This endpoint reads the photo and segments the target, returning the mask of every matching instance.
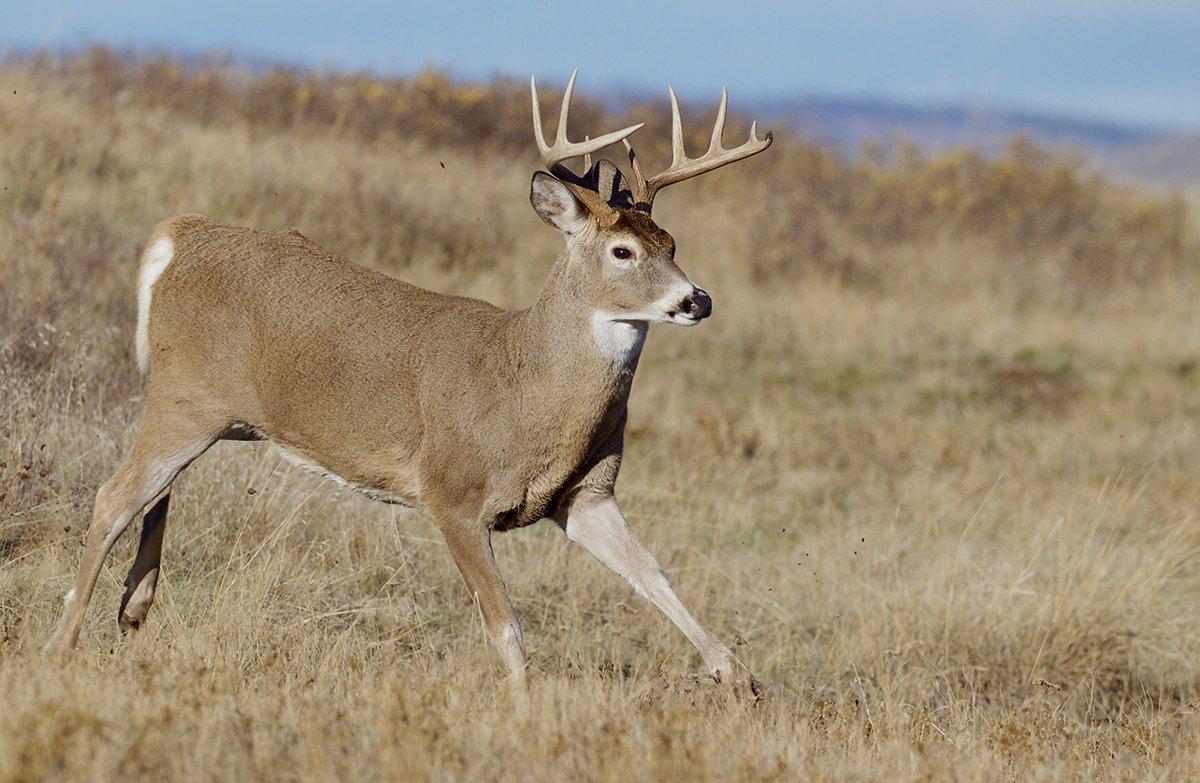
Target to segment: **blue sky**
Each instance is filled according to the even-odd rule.
[[[885,97],[928,103],[966,102],[975,105],[1032,108],[1181,129],[1200,128],[1200,0],[1145,0],[1139,3],[1110,0],[959,0],[854,0],[810,2],[664,2],[548,3],[516,2],[414,3],[221,0],[138,2],[4,2],[0,2],[0,48],[107,42],[197,52],[219,49],[297,63],[404,73],[435,64],[464,77],[535,74],[562,81],[573,66],[581,67],[581,88],[661,89],[668,81],[689,98],[707,98],[727,83],[733,96],[774,97],[810,94]]]

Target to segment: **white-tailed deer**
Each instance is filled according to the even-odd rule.
[[[622,577],[677,625],[699,651],[712,675],[754,695],[756,681],[680,602],[655,558],[634,538],[614,497],[629,393],[649,323],[697,324],[711,313],[711,299],[676,266],[674,241],[649,216],[654,197],[661,188],[763,151],[771,144],[771,133],[728,151],[720,146],[727,99],[722,98],[708,151],[696,160],[686,157],[677,101],[671,92],[673,163],[648,180],[630,148],[635,187],[626,189],[616,166],[605,159],[591,166],[591,154],[632,134],[640,124],[578,143],[566,140],[573,74],[564,94],[555,142],[545,143],[535,85],[531,82],[535,138],[548,172],[534,173],[530,200],[540,218],[563,234],[566,242],[537,300],[527,309],[506,312],[486,302],[426,291],[334,256],[297,233],[231,227],[200,215],[181,215],[156,226],[142,256],[138,290],[137,360],[149,377],[145,408],[130,455],[98,492],[79,571],[47,650],[62,653],[74,647],[103,559],[134,517],[150,504],[118,617],[123,630],[137,629],[154,601],[171,484],[180,472],[218,439],[269,439],[291,460],[384,502],[423,506],[437,522],[513,680],[523,684],[526,666],[521,629],[491,551],[490,535],[552,517],[569,537]],[[563,161],[584,157],[584,174],[573,174]]]

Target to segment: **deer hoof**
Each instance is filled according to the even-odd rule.
[[[714,679],[719,683],[727,685],[731,688],[733,694],[740,699],[753,702],[763,701],[767,698],[765,688],[747,667],[733,658],[713,668],[711,672]]]

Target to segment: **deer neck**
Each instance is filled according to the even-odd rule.
[[[593,386],[597,392],[626,390],[638,363],[648,329],[647,322],[617,319],[586,298],[574,280],[569,253],[565,250],[557,260],[537,300],[524,314],[529,343],[540,354],[533,366],[569,377],[576,382]]]

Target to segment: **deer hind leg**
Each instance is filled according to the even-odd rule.
[[[490,531],[462,528],[455,526],[441,526],[451,553],[473,598],[477,602],[489,634],[505,665],[510,683],[521,691],[526,683],[526,663],[523,637],[519,619],[508,597],[505,586],[495,561],[490,541]]]
[[[64,655],[76,645],[87,608],[104,560],[116,541],[139,512],[166,489],[181,471],[213,443],[220,431],[220,426],[206,426],[199,417],[185,415],[174,402],[170,406],[152,403],[148,406],[137,433],[132,451],[111,479],[99,488],[76,579],[66,598],[64,609],[56,629],[44,648],[48,654]],[[151,512],[158,526],[165,522],[165,502],[160,513]]]
[[[153,603],[159,575],[161,552],[170,496],[169,490],[157,500],[144,515],[137,554],[125,581],[125,589],[118,612],[118,625],[124,635],[139,629]]]

